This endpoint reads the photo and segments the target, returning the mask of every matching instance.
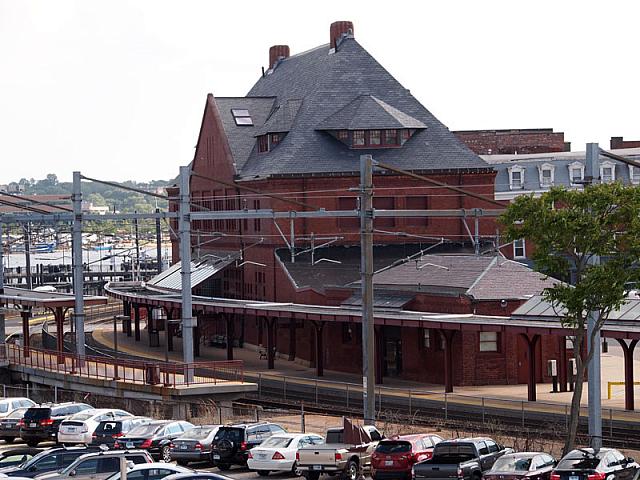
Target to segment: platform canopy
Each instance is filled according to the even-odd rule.
[[[65,308],[70,308],[74,307],[75,299],[73,294],[33,290],[4,286],[4,293],[0,294],[0,302],[4,305],[15,305],[31,307],[35,307],[54,308],[58,307]],[[108,297],[104,296],[83,296],[85,306],[104,305],[108,303]]]

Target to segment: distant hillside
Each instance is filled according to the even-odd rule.
[[[111,209],[126,213],[135,211],[142,212],[150,212],[157,208],[164,209],[168,206],[166,201],[151,196],[136,193],[93,182],[82,182],[83,201],[91,202],[95,206],[107,206]],[[26,194],[71,194],[72,184],[68,182],[59,182],[55,174],[48,174],[43,180],[22,179],[18,182],[14,182],[11,186],[19,185],[22,192]],[[175,183],[175,180],[152,180],[148,182],[137,182],[133,181],[119,182],[124,185],[151,192],[165,193],[162,188]]]

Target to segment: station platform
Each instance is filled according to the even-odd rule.
[[[275,369],[267,370],[267,359],[261,358],[258,347],[246,344],[243,348],[234,348],[234,359],[244,361],[245,377],[250,381],[257,381],[259,376],[272,376],[286,377],[288,382],[308,383],[318,380],[314,370],[298,361],[290,361],[286,358],[276,357]],[[602,354],[602,405],[604,409],[624,410],[624,387],[620,385],[612,386],[612,399],[607,398],[609,382],[622,382],[624,378],[624,361],[622,351],[618,345],[609,344],[609,352]],[[501,400],[515,402],[527,402],[527,384],[522,384],[509,385],[457,386],[453,390],[456,396],[478,399]],[[160,347],[149,347],[148,331],[143,328],[139,342],[119,331],[118,336],[118,350],[129,355],[163,361],[165,359],[164,342],[164,332],[160,332]],[[444,394],[444,386],[414,382],[392,377],[384,377],[383,382],[384,388],[409,390],[417,395]],[[547,404],[555,406],[554,410],[562,411],[570,406],[572,392],[553,393],[551,384],[537,384],[537,402],[541,407]],[[325,382],[336,382],[360,385],[362,380],[360,375],[325,370],[325,375],[319,379]],[[226,360],[226,349],[212,346],[200,345],[199,361]],[[109,349],[113,349],[113,329],[108,327],[94,329],[92,336],[95,342]],[[169,352],[169,360],[182,361],[181,342],[176,338],[173,352]],[[585,383],[581,404],[587,406],[587,383]],[[640,361],[635,360],[636,372],[640,367]],[[636,395],[640,394],[640,385],[635,389]]]

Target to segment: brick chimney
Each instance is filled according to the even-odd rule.
[[[279,60],[284,58],[288,58],[290,55],[290,49],[288,45],[275,45],[269,48],[269,69],[272,69]]]
[[[331,24],[330,29],[330,48],[337,48],[338,44],[339,44],[341,39],[344,34],[349,34],[353,35],[354,31],[354,27],[352,21],[336,21]]]

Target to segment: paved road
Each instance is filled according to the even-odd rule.
[[[264,478],[257,475],[257,473],[235,466],[230,471],[224,472],[220,472],[217,468],[209,466],[206,464],[192,464],[191,468],[202,471],[209,471],[226,475],[234,479],[242,480]],[[291,475],[286,473],[280,474],[272,473],[268,478],[276,480],[283,479],[295,480],[297,477]],[[0,451],[22,446],[24,445],[19,439],[13,444],[7,445],[0,441]],[[39,448],[45,448],[54,446],[53,442],[40,443]],[[323,477],[327,479],[334,479],[337,477]],[[368,475],[366,478],[369,479]]]

